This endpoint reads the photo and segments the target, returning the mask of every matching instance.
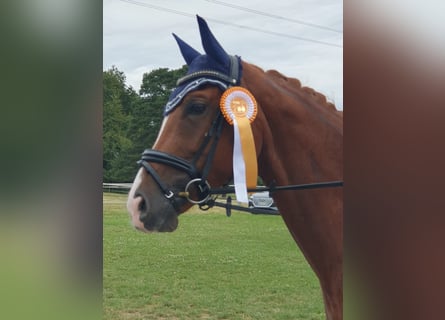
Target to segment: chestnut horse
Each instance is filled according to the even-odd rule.
[[[217,41],[202,18],[197,17],[205,54],[201,54],[174,35],[189,69],[186,76],[178,80],[178,88],[173,91],[165,109],[165,116],[157,139],[152,150],[146,150],[142,156],[141,165],[129,194],[127,206],[135,227],[142,231],[174,231],[178,224],[178,216],[194,205],[183,196],[189,191],[198,202],[207,198],[203,189],[225,185],[233,178],[231,157],[233,153],[234,134],[233,127],[222,118],[219,103],[224,91],[235,84],[250,91],[257,101],[258,109],[256,118],[251,125],[255,145],[259,175],[266,185],[275,184],[279,186],[343,179],[342,164],[342,113],[336,110],[333,104],[327,102],[325,96],[307,87],[302,87],[298,80],[286,77],[277,71],[266,71],[235,56],[228,55]],[[320,281],[324,300],[327,319],[342,320],[342,219],[343,213],[342,188],[329,188],[293,191],[281,191],[273,193],[273,198],[288,229]]]

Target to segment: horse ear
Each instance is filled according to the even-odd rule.
[[[188,66],[198,55],[199,57],[201,54],[189,45],[186,43],[175,34],[173,32],[173,35],[180,49],[182,55]]]
[[[202,44],[205,51],[208,55],[219,62],[224,65],[230,62],[229,56],[222,47],[211,32],[205,20],[201,17],[197,15],[197,18],[199,26]]]

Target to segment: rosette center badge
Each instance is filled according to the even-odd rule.
[[[257,112],[257,104],[252,94],[246,89],[242,87],[232,87],[225,91],[221,98],[221,102],[220,104],[222,112],[227,122],[233,125],[233,118],[243,118],[247,117],[251,123],[255,119]]]

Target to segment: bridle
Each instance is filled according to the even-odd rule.
[[[151,176],[162,192],[165,198],[169,200],[172,205],[179,214],[179,209],[177,198],[185,199],[193,204],[198,204],[201,210],[206,210],[218,204],[213,196],[234,193],[234,188],[228,186],[221,188],[212,188],[207,180],[215,154],[217,145],[221,136],[224,120],[224,118],[219,108],[217,114],[205,136],[203,141],[191,161],[157,150],[149,149],[144,150],[141,159],[137,162]],[[188,86],[201,85],[203,77],[210,77],[221,84],[221,80],[228,87],[239,84],[239,61],[237,56],[230,56],[230,76],[213,70],[204,70],[192,73],[180,78],[177,82],[178,86],[185,83],[189,83]],[[186,173],[190,179],[183,191],[175,192],[165,183],[162,180],[150,163],[156,163],[165,165]],[[321,188],[336,187],[343,186],[343,181],[330,181],[317,183],[282,186],[276,186],[273,184],[268,187],[260,187],[247,190],[250,192],[261,191],[270,191],[271,193],[282,190],[295,190]],[[209,151],[202,170],[197,169],[197,163],[210,143]],[[231,205],[231,198],[229,197],[226,205],[227,215],[230,215],[230,208],[247,211],[245,207]],[[194,185],[196,185],[198,199],[192,199],[190,189]],[[214,81],[209,79],[210,82]]]
[[[144,168],[153,179],[163,193],[165,198],[169,200],[177,212],[179,209],[175,197],[186,198],[190,203],[202,205],[209,200],[211,187],[207,180],[218,142],[221,135],[223,125],[223,117],[219,108],[216,117],[213,121],[202,143],[191,162],[158,150],[147,149],[143,152],[142,157],[138,164]],[[216,82],[225,88],[239,84],[240,74],[240,66],[239,57],[235,56],[229,56],[229,75],[213,70],[201,70],[189,74],[177,80],[177,86],[186,84],[186,90],[178,94],[173,100],[167,103],[166,110],[169,111],[177,105],[187,92],[196,88],[206,82]],[[158,163],[163,164],[184,172],[191,178],[182,192],[176,193],[163,182],[150,163]],[[208,155],[201,172],[198,170],[196,165],[206,148],[211,143]],[[192,185],[197,185],[198,199],[191,199],[189,190]]]
[[[219,110],[218,113],[198,150],[191,161],[180,158],[158,150],[146,149],[143,153],[141,159],[137,163],[142,166],[153,179],[164,195],[164,197],[170,201],[177,211],[180,211],[174,197],[186,198],[190,203],[202,205],[209,200],[211,193],[211,187],[207,180],[208,175],[210,171],[218,142],[222,133],[223,116]],[[180,171],[184,172],[190,177],[190,181],[186,185],[184,190],[176,193],[164,183],[150,163],[157,163],[169,166]],[[204,164],[202,171],[198,170],[196,165],[206,148],[211,141],[209,152]],[[198,199],[191,199],[189,190],[192,185],[197,185]]]

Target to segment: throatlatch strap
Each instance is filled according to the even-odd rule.
[[[239,76],[239,58],[236,56],[232,56],[231,54],[230,59],[230,77],[232,78],[232,82],[231,85],[238,85],[240,81]]]
[[[207,180],[207,179],[213,160],[216,150],[217,145],[222,131],[223,117],[221,112],[219,112],[215,122],[214,127],[216,127],[216,133],[214,137],[214,139],[209,151],[206,162],[203,168],[201,177],[203,185]]]

